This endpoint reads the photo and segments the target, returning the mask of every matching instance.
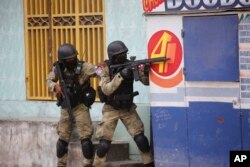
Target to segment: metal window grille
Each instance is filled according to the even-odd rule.
[[[76,46],[79,53],[78,58],[93,64],[97,64],[105,59],[105,19],[104,15],[105,11],[105,0],[24,0],[25,22],[25,40],[26,62],[26,85],[27,99],[34,100],[53,100],[53,96],[49,94],[46,84],[46,79],[52,66],[52,63],[57,60],[57,50],[60,45],[64,43],[71,43]],[[96,79],[91,80],[91,84],[96,88],[98,84]]]

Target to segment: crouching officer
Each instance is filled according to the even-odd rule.
[[[85,167],[92,166],[93,158],[93,147],[91,139],[93,132],[93,127],[89,111],[89,107],[92,105],[95,100],[95,91],[90,85],[90,77],[95,76],[96,67],[86,62],[80,61],[77,58],[78,53],[74,46],[70,44],[64,44],[59,47],[58,52],[58,61],[54,63],[53,69],[49,74],[49,76],[47,80],[47,84],[50,90],[56,92],[56,95],[59,100],[58,102],[61,107],[61,114],[59,122],[57,128],[57,132],[59,136],[56,147],[58,160],[57,163],[57,167],[66,167],[67,161],[68,146],[70,138],[73,128],[73,124],[75,125],[78,133],[79,138],[81,142],[82,151],[84,158],[83,163]],[[64,101],[63,98],[66,94],[69,98],[72,114],[67,113],[68,107],[65,99]],[[65,84],[64,84],[66,88],[62,89],[62,85],[56,83],[58,80],[63,79]],[[74,122],[70,119],[69,115],[73,116]],[[60,70],[61,78],[59,76],[58,70]],[[55,64],[59,62],[59,66]],[[65,89],[68,92],[63,92]],[[59,67],[60,69],[55,68]]]
[[[98,89],[99,96],[101,101],[105,103],[102,110],[102,120],[99,124],[96,131],[96,135],[99,141],[95,155],[94,162],[94,166],[103,166],[106,159],[106,155],[110,147],[113,135],[119,119],[120,119],[127,129],[129,133],[133,138],[137,145],[139,149],[141,157],[145,167],[153,167],[154,165],[153,159],[151,151],[147,137],[144,134],[144,126],[136,110],[136,106],[133,102],[134,96],[138,95],[138,92],[134,92],[133,88],[133,84],[134,80],[132,70],[125,68],[121,68],[111,69],[109,65],[122,64],[129,60],[127,60],[127,54],[128,50],[125,44],[121,41],[114,41],[108,45],[107,49],[109,60],[107,60],[98,66],[97,70],[97,74],[100,78],[100,81]],[[140,81],[147,85],[149,84],[148,73],[149,71],[140,70],[139,73]]]

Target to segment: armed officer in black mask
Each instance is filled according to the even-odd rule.
[[[56,95],[59,100],[59,104],[61,107],[61,115],[60,120],[58,124],[57,131],[59,138],[56,145],[58,161],[57,163],[57,167],[66,167],[67,160],[68,146],[70,138],[72,131],[73,122],[69,119],[69,115],[67,111],[67,103],[61,98],[67,94],[70,100],[70,105],[72,110],[72,114],[81,143],[84,159],[83,163],[85,167],[88,166],[92,166],[93,158],[93,148],[91,139],[93,132],[93,128],[91,119],[89,111],[89,107],[92,105],[95,100],[95,91],[90,85],[90,77],[95,76],[96,67],[86,62],[80,61],[77,58],[78,53],[74,46],[70,44],[64,44],[59,47],[58,52],[58,61],[54,63],[53,69],[52,69],[47,80],[47,84],[51,92],[56,92]],[[67,89],[67,92],[63,92],[61,85],[57,83],[58,79],[58,72],[55,63],[59,63],[61,73]]]
[[[154,165],[153,159],[151,151],[147,137],[144,134],[144,126],[136,110],[136,106],[133,102],[134,96],[138,95],[138,92],[134,92],[133,87],[134,78],[131,70],[126,68],[121,68],[111,69],[110,66],[112,65],[125,63],[127,61],[127,55],[128,49],[125,44],[121,41],[114,41],[108,45],[107,51],[109,59],[99,65],[96,74],[100,77],[100,81],[98,89],[99,96],[101,101],[105,103],[102,112],[102,120],[99,124],[97,128],[96,135],[99,140],[99,144],[96,151],[93,165],[99,167],[103,166],[106,159],[106,155],[110,147],[113,135],[119,119],[120,119],[127,129],[129,133],[133,138],[137,145],[139,149],[141,157],[145,167],[153,167]],[[148,86],[149,82],[148,73],[149,72],[148,68],[142,68],[139,72],[139,78],[142,83]]]

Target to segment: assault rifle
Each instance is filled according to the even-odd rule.
[[[64,80],[63,77],[61,70],[60,63],[58,62],[56,62],[55,65],[59,81],[60,85],[62,89],[63,94],[65,95],[63,96],[59,99],[58,98],[57,105],[60,106],[61,106],[61,103],[64,102],[66,103],[67,110],[69,117],[70,120],[73,125],[74,121],[74,118],[72,113],[72,109],[69,96],[68,96],[67,92],[67,88]]]
[[[135,56],[131,56],[130,59],[130,61],[128,61],[122,64],[118,64],[112,65],[110,67],[111,69],[122,68],[127,68],[132,70],[133,72],[134,80],[137,81],[139,80],[139,75],[138,66],[142,64],[145,64],[157,62],[161,62],[170,60],[170,58],[163,57],[147,59],[138,60],[134,60],[137,58]]]

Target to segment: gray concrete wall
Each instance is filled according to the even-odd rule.
[[[56,167],[56,147],[55,147],[57,139],[56,132],[56,120],[43,120],[39,119],[35,120],[10,120],[6,119],[4,120],[0,120],[0,147],[1,145],[0,154],[0,166],[3,167]]]

